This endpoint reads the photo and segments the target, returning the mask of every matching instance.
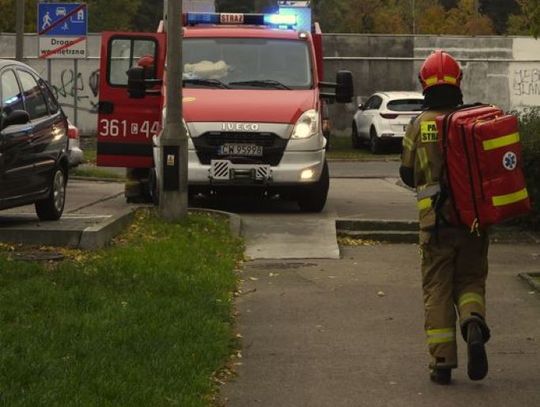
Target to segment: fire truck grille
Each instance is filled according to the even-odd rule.
[[[207,132],[198,137],[192,139],[199,159],[202,164],[209,165],[212,160],[229,160],[236,164],[265,164],[273,166],[279,165],[288,141],[279,137],[273,133],[246,133],[224,132]],[[221,149],[224,144],[246,144],[262,146],[262,156],[236,155],[226,155],[220,154]]]

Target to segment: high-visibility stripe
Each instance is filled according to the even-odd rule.
[[[424,173],[426,182],[431,184],[432,180],[432,176],[427,153],[426,148],[423,147],[418,149],[418,156],[420,163],[420,167],[421,169]]]
[[[492,204],[496,207],[509,205],[528,198],[528,193],[526,188],[518,191],[510,194],[497,196],[492,196]]]
[[[426,331],[427,335],[427,340],[428,344],[437,344],[444,343],[455,342],[456,338],[456,333],[455,328],[444,328],[440,329],[434,329]]]
[[[427,78],[424,82],[429,86],[437,84],[439,80],[438,76],[434,76]],[[442,80],[446,83],[454,85],[457,83],[457,78],[451,76],[445,75]]]
[[[484,307],[485,302],[484,299],[485,298],[481,295],[476,293],[466,293],[462,295],[461,295],[458,300],[458,306],[461,307],[467,304],[472,303],[477,303]]]
[[[437,76],[433,76],[428,78],[425,80],[426,85],[431,86],[431,85],[435,85],[438,81],[438,77]]]
[[[408,137],[404,137],[402,143],[403,147],[409,150],[413,150],[414,146],[414,142],[409,138]]]
[[[485,151],[487,151],[507,146],[520,142],[520,136],[518,132],[492,139],[483,141],[483,147]]]
[[[444,81],[447,83],[452,84],[456,84],[457,82],[457,78],[450,76],[444,76]]]
[[[417,203],[417,209],[421,211],[432,207],[432,202],[431,197],[430,197],[419,200]]]

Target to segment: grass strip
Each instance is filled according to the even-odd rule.
[[[86,177],[91,178],[95,178],[124,180],[126,178],[125,175],[102,168],[90,166],[84,167],[77,167],[70,170],[70,176]]]
[[[330,141],[330,149],[327,153],[327,158],[336,160],[340,159],[345,160],[372,161],[391,161],[400,159],[400,154],[396,152],[392,152],[392,148],[388,147],[388,152],[384,154],[374,154],[369,151],[368,147],[357,149],[353,148],[351,142],[351,137],[346,135],[332,135]]]
[[[185,222],[174,224],[163,223],[150,209],[138,212],[134,223],[111,247],[97,252],[69,252],[69,260],[58,263],[35,263],[15,261],[9,250],[0,251],[0,400],[2,405],[17,406],[204,406],[210,404],[215,387],[214,375],[226,364],[236,345],[233,329],[232,303],[237,284],[236,269],[241,261],[243,249],[240,240],[231,237],[226,220],[203,214],[190,215]]]

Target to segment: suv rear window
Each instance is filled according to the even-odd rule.
[[[387,102],[387,110],[402,112],[407,111],[418,111],[422,110],[424,101],[421,99],[400,99]]]

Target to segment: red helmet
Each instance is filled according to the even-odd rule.
[[[441,85],[445,84],[460,87],[461,80],[463,75],[459,64],[450,54],[442,50],[436,50],[429,56],[426,59],[422,65],[419,75],[419,79],[424,90],[436,85]]]

